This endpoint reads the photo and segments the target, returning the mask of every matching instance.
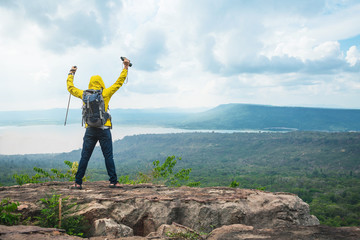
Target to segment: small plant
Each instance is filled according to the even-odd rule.
[[[175,165],[182,159],[180,158],[175,158],[175,156],[169,156],[162,165],[159,160],[153,161],[153,170],[152,168],[148,174],[140,172],[137,175],[136,180],[131,180],[128,175],[122,176],[118,178],[119,183],[126,184],[131,184],[154,183],[162,183],[171,186],[175,186],[177,187],[182,185],[186,185],[192,187],[196,187],[200,185],[200,182],[187,182],[189,179],[189,175],[192,169],[191,168],[187,169],[182,169],[176,173],[174,170]]]
[[[64,219],[64,221],[61,227],[61,228],[65,229],[67,234],[82,237],[86,236],[85,235],[84,233],[87,232],[90,226],[88,222],[86,220],[84,216],[78,215],[74,215],[76,216],[70,216]]]
[[[134,181],[129,178],[129,175],[122,175],[124,176],[120,176],[118,179],[118,182],[121,184],[134,184]]]
[[[68,198],[69,197],[66,198],[60,199],[61,195],[52,195],[51,197],[43,198],[40,199],[44,207],[41,209],[41,213],[39,217],[34,217],[39,220],[39,225],[43,227],[59,227],[59,199],[61,202],[62,206],[63,205],[67,202]]]
[[[258,190],[265,191],[266,189],[266,187],[257,187],[256,189]]]
[[[153,182],[153,178],[152,174],[147,174],[140,172],[138,172],[136,180],[135,179],[134,184],[139,184]]]
[[[9,198],[6,198],[2,200],[0,204],[0,224],[7,225],[14,225],[18,223],[20,214],[12,213],[17,210],[17,208],[20,204],[17,202],[11,202]]]
[[[202,240],[203,238],[198,233],[194,232],[166,232],[166,236],[172,238],[182,240]]]
[[[189,173],[190,175],[192,169],[191,168],[187,169],[182,169],[178,172],[174,172],[174,168],[178,161],[181,161],[181,158],[175,158],[175,156],[169,156],[161,166],[159,160],[154,161],[153,164],[154,168],[153,169],[152,176],[155,181],[162,180],[166,184],[170,185],[171,186],[181,186],[181,182],[184,182],[189,180]]]
[[[229,187],[235,188],[239,186],[239,183],[235,180],[234,180],[230,183]]]
[[[50,169],[51,173],[48,172],[40,168],[36,167],[32,168],[36,173],[34,176],[30,177],[26,174],[14,174],[13,177],[18,185],[22,185],[28,183],[37,183],[50,181],[59,180],[75,181],[75,177],[78,167],[78,162],[76,162],[64,161],[65,165],[66,165],[71,169],[68,169],[66,173],[62,173],[61,170],[55,169]],[[88,180],[84,176],[83,181],[84,181]]]
[[[79,163],[75,161],[76,162],[65,161],[63,162],[71,169],[68,169],[66,175],[65,173],[65,178],[66,178],[70,181],[74,181],[75,179],[76,174],[79,166]],[[88,180],[87,179],[86,177],[82,177],[84,178],[82,179],[84,182]]]
[[[59,228],[65,229],[67,234],[72,235],[83,237],[89,225],[83,216],[75,215],[71,215],[74,211],[70,210],[78,204],[69,202],[69,197],[61,198],[61,195],[54,194],[45,198],[39,199],[43,205],[43,207],[40,213],[40,216],[35,217],[38,221],[38,225],[42,227],[46,227]]]
[[[201,183],[202,182],[190,182],[186,184],[186,186],[193,187],[199,187]]]

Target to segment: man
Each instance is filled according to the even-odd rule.
[[[73,184],[70,189],[82,189],[82,180],[85,174],[88,163],[97,142],[99,141],[103,155],[105,159],[105,163],[110,183],[109,187],[113,188],[117,188],[121,187],[118,181],[113,157],[112,138],[110,130],[111,126],[111,120],[109,117],[103,127],[89,127],[86,123],[86,131],[83,140],[83,145],[78,170],[76,174],[74,186]],[[105,112],[107,112],[110,99],[115,92],[122,86],[127,76],[129,64],[130,64],[129,60],[125,58],[123,62],[124,67],[119,77],[115,83],[107,89],[101,77],[97,75],[91,77],[88,88],[95,90],[102,90],[102,94],[105,106]],[[77,67],[73,66],[68,74],[67,83],[67,90],[74,96],[82,99],[84,91],[79,89],[74,86],[73,82]]]

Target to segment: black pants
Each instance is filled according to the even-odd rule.
[[[90,158],[97,142],[99,141],[103,155],[105,159],[105,163],[108,175],[109,175],[109,182],[115,184],[117,181],[117,176],[113,156],[112,138],[111,134],[110,129],[104,129],[91,127],[87,127],[83,140],[83,146],[80,160],[78,170],[76,174],[75,183],[82,185],[82,178],[84,177],[87,167]]]

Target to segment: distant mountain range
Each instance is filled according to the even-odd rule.
[[[316,131],[360,131],[360,109],[339,109],[317,108],[293,107],[282,107],[262,105],[238,104],[225,104],[204,112],[192,114],[180,123],[177,123],[177,127],[183,128],[194,129],[248,129],[271,130],[293,130]]]
[[[233,130],[256,130],[289,131],[293,130],[312,131],[360,131],[360,109],[342,109],[320,108],[296,107],[283,107],[263,105],[241,104],[224,104],[206,111],[197,112],[192,110],[168,109],[112,109],[111,114],[114,123],[133,125],[142,125],[170,127],[189,129]],[[66,109],[52,109],[48,110],[24,111],[1,111],[0,126],[23,125],[64,124]],[[70,109],[69,111],[67,123],[81,123],[81,109]]]

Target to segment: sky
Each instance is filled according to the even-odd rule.
[[[284,106],[347,108],[360,109],[360,1],[344,0],[304,0],[300,1],[276,0],[126,0],[122,1],[110,0],[0,0],[0,14],[1,92],[0,111],[66,108],[69,97],[66,87],[67,74],[73,64],[78,67],[74,82],[79,89],[87,89],[90,76],[101,75],[107,88],[116,81],[123,67],[119,56],[128,57],[133,64],[128,73],[128,82],[111,98],[110,108],[209,108],[228,103],[242,103]],[[80,99],[71,98],[70,108],[80,108],[82,103]]]

